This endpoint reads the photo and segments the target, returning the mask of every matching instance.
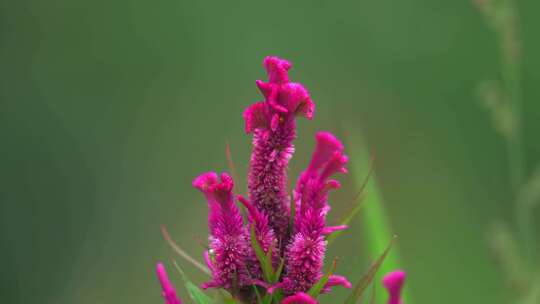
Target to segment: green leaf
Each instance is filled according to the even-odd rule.
[[[208,296],[197,286],[191,282],[176,262],[176,261],[172,260],[174,265],[181,275],[184,281],[185,286],[188,292],[188,293],[193,301],[198,304],[213,304],[214,302],[215,301]]]
[[[219,290],[218,288],[218,295],[221,300],[224,304],[238,304],[239,302],[231,296],[228,292],[224,292],[223,290]]]
[[[367,242],[366,247],[370,256],[377,256],[384,251],[393,233],[387,213],[382,193],[378,186],[376,172],[374,171],[365,186],[365,198],[360,212],[362,220],[362,236]],[[353,178],[359,181],[365,179],[367,168],[369,168],[370,158],[369,152],[361,137],[356,132],[356,136],[349,136],[345,138],[350,152],[350,167]],[[399,255],[399,250],[395,246],[385,259],[385,263],[381,266],[380,273],[376,275],[377,281],[381,279],[383,274],[400,268]],[[408,287],[405,286],[402,293],[405,303],[409,302],[408,299]],[[345,127],[354,131],[355,128],[354,124],[350,124]],[[376,303],[384,303],[380,296]]]
[[[273,281],[274,271],[272,266],[271,257],[266,255],[257,239],[254,225],[252,225],[250,233],[251,245],[255,252],[262,269],[265,281],[272,283]],[[271,253],[271,248],[268,252]]]
[[[355,199],[356,203],[353,207],[353,209],[346,213],[339,222],[338,225],[348,225],[359,213],[361,209],[364,196],[360,193],[358,197]],[[336,231],[334,232],[326,238],[327,242],[327,246],[329,246],[334,242],[336,238],[344,232],[343,230],[339,230],[341,231]]]
[[[285,259],[282,258],[278,267],[275,273],[274,274],[274,281],[272,282],[278,282],[281,275],[282,271],[284,268]]]
[[[376,284],[374,283],[372,283],[372,289],[370,299],[370,304],[375,304],[376,302]]]
[[[258,304],[263,304],[263,301],[259,292],[257,286],[253,285],[252,286],[256,295],[257,301]]]
[[[336,268],[337,261],[338,260],[334,259],[331,267],[319,280],[316,284],[312,286],[308,292],[308,293],[311,297],[316,298],[318,297],[321,291],[327,283],[330,277],[334,272]]]
[[[290,235],[293,235],[294,229],[294,222],[296,214],[296,204],[294,201],[290,204],[291,211],[290,209],[289,227],[289,231]]]
[[[354,287],[353,291],[347,299],[346,298],[345,304],[355,304],[362,295],[367,286],[373,281],[375,275],[385,259],[393,245],[397,236],[394,236],[383,253],[381,255],[372,265],[366,274],[358,281]]]
[[[164,238],[174,251],[180,256],[207,275],[211,276],[211,274],[208,268],[204,265],[199,262],[194,258],[192,257],[178,245],[173,241],[165,225],[162,225],[161,228],[162,234]]]

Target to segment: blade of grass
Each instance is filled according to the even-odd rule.
[[[353,209],[343,215],[343,217],[339,220],[337,225],[348,225],[359,213],[362,208],[363,203],[365,196],[363,193],[360,193],[358,197],[355,199],[356,203],[353,207]],[[327,246],[329,246],[334,242],[336,238],[344,232],[343,230],[338,230],[333,233],[327,237]]]
[[[361,214],[362,216],[363,234],[367,242],[367,247],[371,256],[375,256],[384,251],[393,234],[385,208],[383,199],[377,183],[376,172],[373,172],[365,186],[365,197]],[[369,161],[370,157],[363,140],[359,135],[354,136],[350,135],[345,137],[351,157],[350,156],[351,171],[354,179],[358,180],[362,180],[364,176],[365,168],[369,166]],[[398,248],[394,248],[388,256],[385,262],[381,267],[381,274],[376,276],[378,282],[381,279],[383,274],[391,271],[400,268]],[[403,295],[405,302],[407,302],[407,287],[404,288]],[[356,130],[353,124],[346,129],[351,130]],[[376,302],[383,303],[380,296]]]
[[[172,262],[182,277],[185,286],[192,300],[198,304],[213,304],[214,302],[210,297],[205,294],[204,293],[201,289],[191,282],[189,279],[180,267],[176,262],[174,259]]]
[[[256,237],[255,231],[255,227],[253,225],[251,226],[250,237],[251,245],[255,252],[261,266],[261,267],[265,281],[266,281],[271,283],[274,275],[273,266],[272,268],[271,258],[265,254]]]
[[[350,296],[346,299],[345,304],[355,304],[362,295],[367,286],[374,280],[375,276],[383,263],[394,243],[397,237],[395,235],[389,243],[384,251],[379,257],[371,266],[367,273],[356,283]]]
[[[337,259],[334,259],[331,267],[319,280],[314,286],[312,286],[308,292],[309,295],[315,299],[317,298],[324,287],[327,283],[330,277],[335,271],[337,263]]]
[[[351,211],[347,212],[340,220],[337,225],[348,225],[350,221],[354,219],[361,209],[362,203],[364,199],[365,195],[365,190],[371,177],[374,170],[375,154],[372,154],[370,159],[369,166],[369,170],[360,187],[360,188],[352,202],[353,207]],[[344,232],[342,229],[333,233],[327,237],[328,246],[330,246],[336,238]]]
[[[377,285],[374,281],[372,284],[372,290],[370,298],[370,304],[375,304],[376,302],[376,285]]]
[[[226,145],[225,152],[227,161],[227,165],[232,177],[235,182],[235,187],[236,189],[236,185],[238,182],[238,177],[235,165],[234,164],[232,157],[232,155],[229,142],[227,141],[226,140]],[[234,192],[236,190],[234,189],[233,189]]]
[[[180,256],[207,275],[211,276],[211,274],[208,268],[199,262],[188,254],[173,241],[164,224],[161,227],[161,231],[164,238],[173,250]]]

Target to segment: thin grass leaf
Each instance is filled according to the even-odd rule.
[[[263,304],[263,301],[259,292],[257,286],[253,285],[252,286],[256,295],[257,301],[258,304]]]
[[[296,203],[294,202],[292,202],[290,207],[291,211],[290,209],[289,227],[289,234],[292,235],[293,235],[294,229],[294,224],[296,213]]]
[[[188,254],[178,245],[173,241],[165,226],[166,225],[161,225],[161,231],[164,238],[174,251],[180,256],[207,275],[211,276],[211,274],[208,268],[204,265],[199,262]]]
[[[375,304],[376,302],[376,285],[374,281],[372,284],[372,290],[370,298],[370,304]]]
[[[219,297],[224,304],[238,304],[238,301],[233,298],[229,293],[227,293],[220,289],[216,290],[218,291],[217,293]]]
[[[182,277],[184,281],[184,284],[192,300],[198,304],[212,304],[214,303],[213,299],[208,296],[197,286],[191,282],[183,271],[177,263],[173,259],[173,263],[175,267],[178,271]]]
[[[316,284],[312,286],[308,292],[309,295],[315,299],[317,298],[324,287],[327,284],[330,277],[335,271],[337,263],[337,259],[334,259],[331,267],[319,280]]]
[[[236,189],[236,185],[238,182],[238,177],[235,165],[234,164],[232,157],[232,155],[229,142],[227,141],[226,140],[226,145],[225,152],[227,161],[227,165],[232,177],[235,182],[234,188],[235,187]],[[232,190],[235,191],[235,189]]]
[[[397,237],[395,235],[384,251],[379,257],[372,265],[366,274],[358,281],[354,287],[352,292],[348,298],[346,299],[345,304],[355,304],[362,295],[367,286],[373,281],[377,272],[390,251]]]
[[[359,213],[363,204],[361,203],[364,201],[365,195],[361,193],[360,192],[359,197],[355,198],[356,204],[352,207],[354,208],[345,214],[343,216],[339,221],[337,225],[348,225]],[[344,232],[343,230],[338,230],[329,235],[326,239],[327,241],[327,246],[329,246],[334,242],[336,238]]]
[[[374,170],[375,155],[374,152],[371,156],[369,166],[369,170],[361,185],[359,190],[355,196],[355,197],[351,203],[354,207],[349,212],[345,213],[339,221],[337,225],[347,225],[354,219],[361,209],[362,203],[365,197],[365,190],[372,175]],[[340,230],[333,233],[327,237],[327,243],[329,247],[333,242],[340,234],[345,231]]]
[[[282,272],[284,268],[285,261],[286,260],[282,258],[278,267],[275,273],[274,274],[274,282],[278,282]]]
[[[384,251],[393,234],[383,199],[377,183],[376,172],[373,172],[365,187],[365,197],[361,214],[362,220],[362,236],[366,239],[368,252],[372,256],[377,256]],[[370,155],[361,137],[357,136],[346,136],[346,140],[351,155],[350,160],[352,174],[354,179],[361,180],[365,177],[365,171],[369,164]],[[382,278],[382,274],[387,273],[396,269],[400,268],[398,247],[393,249],[387,256],[384,263],[381,267],[381,274],[376,275],[377,282]],[[405,285],[402,295],[404,302],[408,302],[408,289]],[[355,130],[354,125],[348,125],[346,129]],[[378,303],[384,303],[380,296],[377,300]]]
[[[262,269],[264,278],[268,282],[272,282],[273,277],[274,273],[271,260],[271,256],[267,256],[264,252],[261,246],[256,237],[254,224],[251,226],[250,237],[251,245],[255,252]]]

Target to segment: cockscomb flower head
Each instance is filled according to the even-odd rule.
[[[246,258],[248,250],[248,243],[246,242],[242,217],[239,209],[235,203],[232,191],[234,185],[231,177],[225,173],[221,174],[221,181],[215,172],[209,172],[201,175],[193,181],[193,186],[201,191],[207,199],[209,211],[208,221],[210,234],[209,238],[210,244],[210,252],[206,256],[206,260],[214,278],[203,285],[204,288],[219,287],[229,290],[231,290],[239,286],[249,285],[251,281],[247,273],[246,264]]]
[[[349,159],[343,154],[343,144],[329,132],[319,132],[316,136],[317,144],[308,168],[301,174],[294,192],[294,201],[296,208],[296,215],[294,223],[294,235],[286,250],[287,266],[287,272],[282,284],[286,294],[306,291],[318,281],[323,275],[322,270],[326,248],[325,234],[345,227],[326,227],[326,216],[330,208],[327,201],[329,189],[339,189],[339,183],[335,180],[329,180],[330,176],[337,172],[346,173],[345,165]],[[339,283],[346,287],[350,287],[350,283],[342,277],[335,276],[330,282]]]
[[[318,132],[315,137],[315,148],[308,166],[300,175],[290,198],[287,182],[288,165],[294,151],[293,141],[296,137],[296,116],[313,119],[315,106],[307,90],[301,84],[290,82],[288,72],[292,66],[288,61],[275,57],[266,57],[263,63],[269,77],[267,82],[259,81],[255,82],[265,99],[248,106],[243,115],[246,133],[253,134],[252,149],[248,172],[248,197],[233,194],[234,181],[226,172],[219,175],[213,172],[204,173],[193,180],[193,186],[205,195],[208,207],[209,248],[203,254],[212,279],[203,284],[202,288],[219,288],[227,290],[238,302],[253,303],[262,297],[275,297],[269,302],[316,304],[318,294],[331,291],[331,287],[339,285],[351,289],[351,284],[345,277],[338,275],[324,276],[323,271],[327,243],[326,236],[347,226],[328,226],[326,220],[330,207],[328,200],[329,191],[340,188],[340,182],[331,178],[338,173],[347,173],[348,158],[344,153],[344,145],[330,132]],[[158,264],[158,275],[162,284],[166,304],[180,304],[161,264]],[[383,284],[390,290],[392,304],[400,304],[394,275]],[[243,218],[237,200],[244,207],[247,218]],[[295,213],[291,213],[292,202]],[[324,277],[326,281],[318,283]]]
[[[314,104],[307,90],[301,84],[289,82],[288,70],[292,67],[289,62],[275,57],[267,57],[263,62],[268,74],[268,82],[258,81],[256,83],[265,99],[250,106],[244,111],[245,128],[247,133],[253,133],[253,148],[248,175],[249,200],[267,216],[277,238],[281,244],[286,244],[290,211],[289,207],[290,201],[287,188],[287,168],[294,151],[293,141],[296,137],[296,128],[295,117],[299,115],[312,119],[314,112]]]

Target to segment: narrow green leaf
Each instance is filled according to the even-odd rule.
[[[393,233],[387,213],[384,200],[381,192],[378,186],[376,173],[374,170],[365,187],[365,196],[361,213],[362,222],[362,236],[366,239],[368,252],[370,256],[377,256],[384,251]],[[363,180],[370,162],[370,155],[362,138],[358,135],[345,137],[350,153],[350,168],[354,178],[358,181]],[[385,263],[381,266],[380,273],[376,275],[376,281],[382,280],[382,275],[389,272],[400,268],[399,255],[399,250],[395,246],[385,259]],[[405,303],[409,302],[408,299],[408,287],[405,286],[402,293]],[[346,125],[347,129],[355,130],[355,125]],[[377,303],[384,303],[382,297],[378,297]]]
[[[255,252],[262,269],[265,281],[266,281],[271,283],[273,278],[274,273],[270,256],[269,258],[264,252],[256,237],[255,228],[252,224],[250,233],[251,245]]]
[[[256,295],[257,301],[258,304],[263,304],[263,301],[259,292],[257,286],[253,285],[252,286]]]
[[[275,273],[274,274],[274,278],[273,282],[278,282],[282,272],[284,268],[285,259],[282,258],[278,267]]]
[[[373,280],[377,272],[388,254],[394,243],[397,237],[395,235],[384,251],[379,257],[371,266],[367,273],[357,282],[353,289],[353,291],[347,299],[346,298],[345,304],[355,304],[362,295],[365,289]]]
[[[316,284],[312,286],[308,292],[308,293],[311,297],[316,298],[318,297],[321,291],[327,283],[330,277],[334,272],[336,268],[337,260],[338,259],[334,259],[331,267],[319,280]]]
[[[296,214],[296,204],[294,201],[289,205],[291,205],[290,207],[291,211],[290,209],[289,227],[289,231],[290,235],[293,235],[294,229],[294,222]]]
[[[184,281],[185,286],[192,300],[198,304],[212,304],[214,303],[213,299],[212,299],[208,296],[197,286],[190,281],[186,275],[175,261],[173,259],[173,263],[175,267],[181,275]]]
[[[204,265],[199,262],[188,254],[178,245],[173,241],[164,224],[161,227],[162,234],[164,238],[174,251],[180,256],[207,275],[211,276],[211,274],[208,268]]]
[[[353,207],[353,209],[346,213],[338,223],[338,225],[348,225],[359,213],[363,204],[361,203],[364,201],[364,197],[366,197],[362,194],[359,194],[359,197],[355,199],[355,204]],[[329,246],[334,242],[336,238],[344,232],[343,230],[338,230],[340,231],[336,231],[330,235],[326,238],[327,242],[327,246]]]
[[[219,297],[224,304],[238,304],[240,303],[229,294],[229,293],[222,290],[218,289],[218,293],[217,293]]]
[[[376,285],[374,281],[372,284],[372,290],[370,298],[370,304],[375,304],[376,302]]]

